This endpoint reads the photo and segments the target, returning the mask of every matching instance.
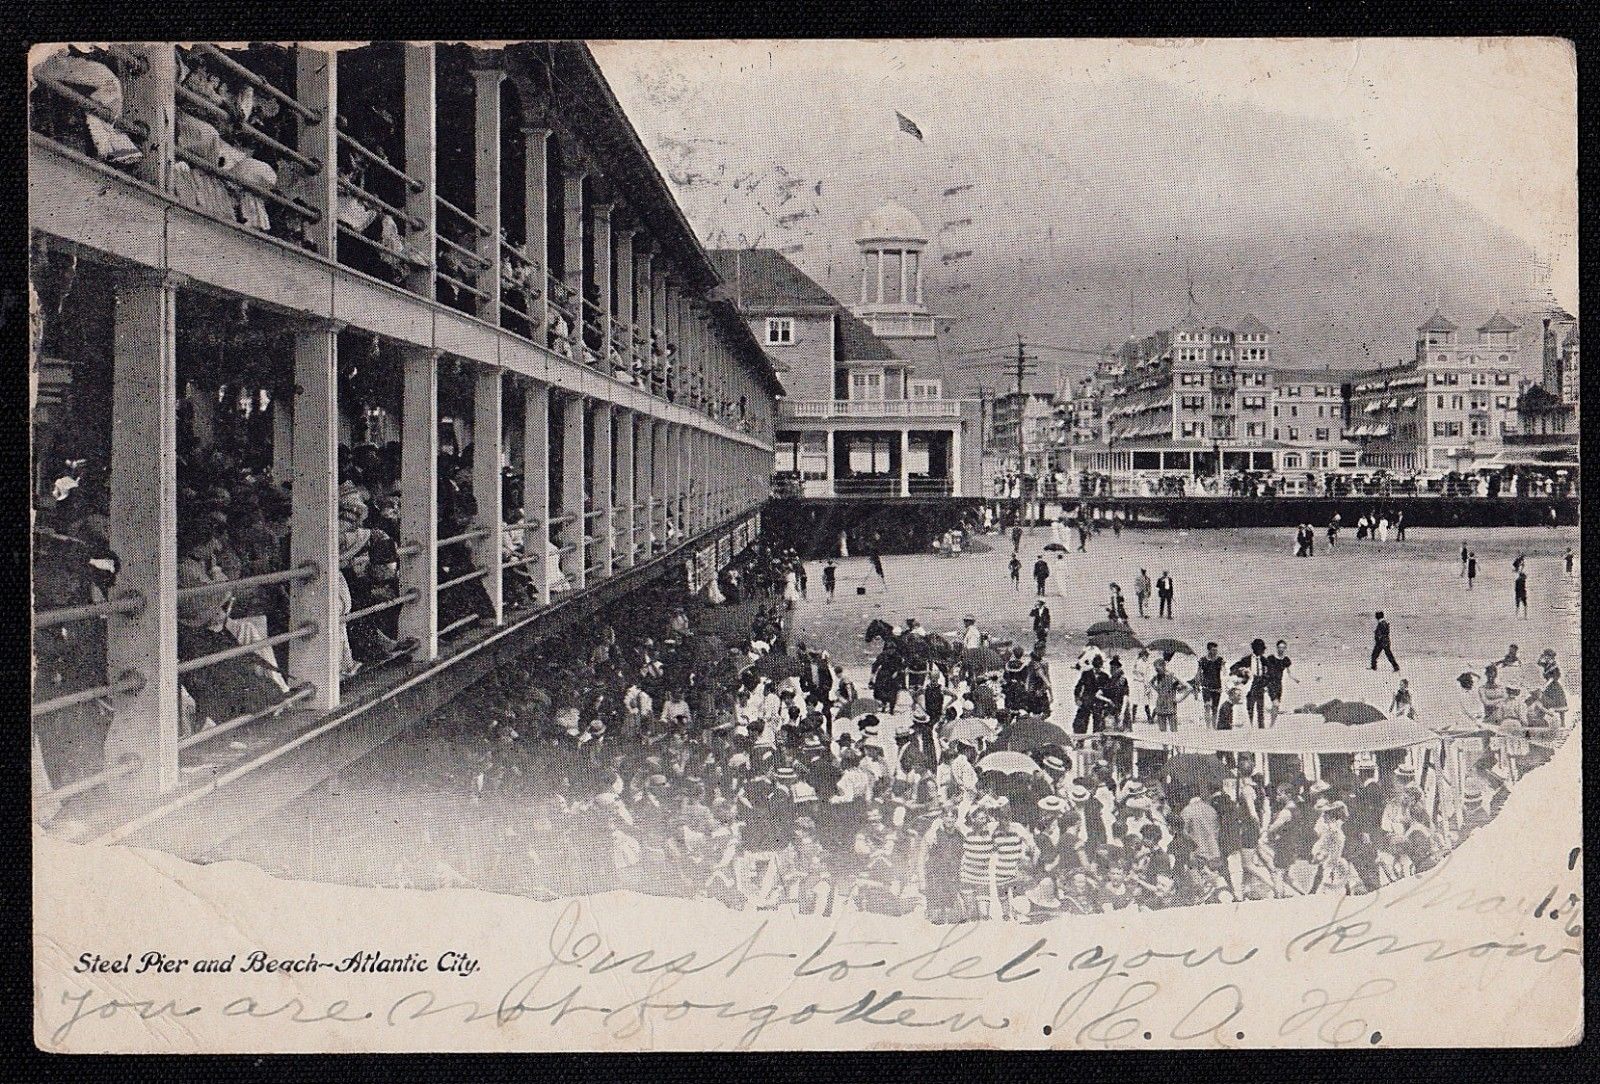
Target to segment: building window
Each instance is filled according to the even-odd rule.
[[[1266,423],[1258,422],[1247,422],[1245,425],[1245,435],[1248,437],[1265,437]],[[1290,440],[1297,439],[1295,435],[1296,432],[1291,426],[1290,431]]]
[[[1483,436],[1485,437],[1489,435],[1489,424],[1487,419],[1475,417],[1470,420],[1470,432],[1472,436]]]
[[[1204,396],[1186,395],[1182,397],[1182,408],[1192,410],[1200,410],[1205,409],[1206,404],[1206,400]]]
[[[883,371],[879,369],[862,369],[851,372],[850,395],[851,400],[882,400],[884,396],[883,385]]]
[[[1243,396],[1241,400],[1245,409],[1265,409],[1268,401],[1264,395],[1252,395],[1250,396]],[[1291,406],[1291,416],[1295,412],[1295,407]]]
[[[1459,378],[1460,374],[1453,372],[1445,373],[1445,383],[1448,385],[1454,386],[1459,384]]]
[[[1290,405],[1290,417],[1297,417],[1297,405]]]
[[[1180,383],[1184,386],[1191,386],[1202,385],[1204,382],[1204,374],[1198,373],[1186,372],[1181,374],[1180,379]]]
[[[908,387],[907,398],[914,400],[936,400],[942,398],[942,384],[940,380],[934,379],[913,379],[908,381]]]
[[[1433,426],[1433,436],[1438,437],[1460,437],[1462,429],[1461,423],[1457,421],[1434,421]]]
[[[1437,409],[1445,409],[1445,398],[1442,394],[1437,396]]]
[[[1508,372],[1496,372],[1494,382],[1497,385],[1509,385],[1511,381],[1511,374]]]
[[[792,345],[794,341],[794,319],[787,317],[768,317],[766,321],[766,344],[771,345]]]
[[[1496,408],[1504,410],[1511,408],[1511,396],[1496,396],[1494,401]]]
[[[1330,430],[1327,428],[1319,428],[1315,430],[1315,440],[1324,442],[1330,440]]]
[[[1205,435],[1205,422],[1183,422],[1181,429],[1182,436],[1186,438],[1203,438]]]

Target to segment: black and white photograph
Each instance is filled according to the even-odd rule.
[[[987,1047],[1061,1049],[1572,1045],[1582,1037],[1580,372],[1576,47],[1557,38],[79,42],[33,47],[27,77],[35,1043],[48,1052],[592,1051]]]

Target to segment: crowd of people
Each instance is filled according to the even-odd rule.
[[[1112,719],[1128,719],[1126,709],[1162,715],[1160,682],[1150,703],[1118,700],[1120,662],[1086,665],[1072,694],[1087,737],[1065,739],[1047,723],[1055,697],[1042,648],[989,642],[971,617],[954,636],[927,631],[915,618],[866,630],[881,645],[863,689],[826,653],[794,641],[785,619],[798,587],[793,552],[756,546],[720,579],[725,605],[707,609],[680,589],[653,588],[651,597],[547,644],[450,705],[419,736],[456,795],[507,835],[492,855],[446,856],[476,882],[552,897],[621,888],[722,901],[730,907],[832,914],[845,907],[950,922],[987,918],[1034,921],[1059,913],[1088,913],[1319,893],[1360,893],[1430,867],[1499,808],[1511,783],[1499,748],[1476,760],[1457,800],[1461,819],[1403,751],[1380,755],[1369,773],[1350,760],[1327,765],[1319,782],[1274,763],[1272,785],[1253,756],[1169,756],[1159,749],[1139,749]],[[1204,671],[1188,687],[1204,709],[1258,724],[1283,698],[1280,685],[1257,696],[1257,682],[1288,672],[1281,643],[1271,655],[1258,642],[1243,660],[1213,667],[1238,690],[1213,693]]]

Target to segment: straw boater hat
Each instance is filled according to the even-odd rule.
[[[781,783],[792,783],[796,781],[798,777],[797,771],[791,766],[784,765],[777,768],[775,774],[776,779]]]
[[[1408,782],[1416,779],[1418,774],[1416,769],[1408,765],[1401,765],[1395,769],[1393,774],[1396,779]]]
[[[1073,804],[1079,804],[1087,801],[1090,797],[1090,792],[1088,788],[1080,783],[1074,783],[1070,788],[1068,792],[1068,796]]]
[[[1056,795],[1049,795],[1039,800],[1038,805],[1041,810],[1050,814],[1057,814],[1063,812],[1067,807],[1066,800]]]
[[[1066,762],[1059,756],[1052,754],[1044,757],[1041,763],[1043,768],[1049,773],[1053,775],[1058,775],[1065,772],[1067,768]]]
[[[1308,790],[1308,795],[1315,796],[1325,794],[1332,790],[1331,785],[1325,782],[1319,781],[1312,784]]]

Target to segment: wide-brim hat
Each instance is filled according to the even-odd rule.
[[[1055,774],[1063,773],[1067,767],[1066,761],[1062,758],[1052,754],[1044,757],[1041,763],[1043,768],[1048,772]]]
[[[1085,802],[1090,798],[1090,792],[1088,788],[1081,784],[1073,784],[1068,791],[1068,797],[1072,803],[1077,804]]]
[[[1046,813],[1059,813],[1067,809],[1067,801],[1059,796],[1055,795],[1050,795],[1038,800],[1038,807]]]

